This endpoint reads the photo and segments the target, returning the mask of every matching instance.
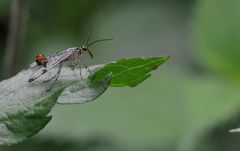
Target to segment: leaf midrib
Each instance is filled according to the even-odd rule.
[[[162,60],[162,58],[159,58],[159,59],[149,62],[145,64],[141,65],[131,68],[127,68],[126,66],[122,65],[120,65],[127,69],[128,70],[122,71],[113,75],[113,77],[118,75],[121,74],[122,74],[129,71],[139,68],[143,68],[143,67],[153,63],[155,62],[159,62],[157,61]]]

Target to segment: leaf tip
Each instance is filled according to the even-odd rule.
[[[165,55],[167,56],[163,56],[164,60],[166,61],[170,59],[170,55]]]

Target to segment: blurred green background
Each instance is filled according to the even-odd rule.
[[[47,55],[71,47],[79,46],[85,42],[89,33],[93,29],[92,41],[101,38],[114,38],[114,40],[97,44],[90,47],[95,56],[94,60],[87,58],[89,64],[100,64],[126,57],[133,57],[171,55],[170,60],[153,73],[151,78],[134,88],[111,88],[94,102],[78,105],[56,105],[51,112],[53,119],[41,132],[24,142],[10,147],[2,148],[8,151],[28,151],[32,150],[59,151],[136,151],[240,151],[240,134],[227,131],[240,126],[240,47],[240,0],[234,0],[121,0],[38,0],[32,1],[28,0],[27,16],[24,40],[17,56],[18,60],[14,72],[18,72],[33,60],[36,54],[42,53]],[[0,51],[1,79],[4,79],[3,67],[6,56],[6,45],[11,5],[13,1],[0,0]]]

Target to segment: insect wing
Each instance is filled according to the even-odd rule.
[[[47,71],[54,67],[58,64],[63,61],[67,61],[69,57],[73,55],[78,52],[78,49],[76,48],[70,48],[66,50],[55,54],[47,57],[47,61],[48,60],[46,64],[46,69]]]
[[[29,82],[36,80],[38,78],[44,74],[49,70],[53,68],[58,64],[61,62],[62,62],[66,60],[71,56],[72,56],[72,55],[77,53],[79,49],[77,48],[70,48],[66,50],[46,57],[47,59],[47,64],[46,62],[45,66],[41,66],[40,68],[35,71],[29,80]],[[37,66],[33,63],[28,66]]]
[[[43,67],[40,67],[39,69],[34,72],[29,80],[29,82],[31,82],[35,80],[41,76],[48,71]]]

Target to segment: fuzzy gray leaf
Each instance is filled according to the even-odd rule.
[[[80,78],[79,70],[72,70],[68,68],[62,68],[61,74],[58,80],[52,89],[48,92],[45,91],[49,88],[53,81],[47,82],[42,82],[50,78],[57,72],[57,68],[52,69],[36,80],[29,83],[28,81],[32,74],[36,69],[35,67],[27,70],[23,70],[15,76],[9,79],[0,82],[0,145],[10,145],[22,141],[27,138],[35,134],[39,131],[51,120],[51,116],[48,116],[48,114],[56,102],[61,103],[82,103],[93,100],[103,93],[107,88],[109,84],[111,79],[110,75],[106,76],[100,83],[92,84],[90,78],[93,73],[103,66],[91,66],[89,72],[82,68],[82,77]]]

